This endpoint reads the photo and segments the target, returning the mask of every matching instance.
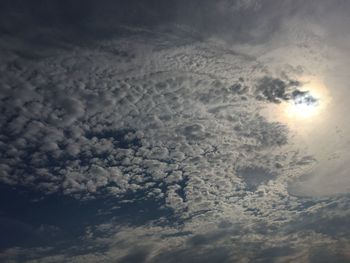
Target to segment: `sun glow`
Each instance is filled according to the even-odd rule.
[[[319,113],[320,113],[320,107],[322,102],[320,98],[314,97],[314,95],[307,92],[306,94],[298,96],[299,97],[294,98],[287,104],[285,109],[285,113],[288,118],[300,118],[304,119],[311,118],[315,116]]]
[[[328,90],[321,80],[311,77],[304,77],[299,80],[302,84],[297,91],[293,92],[290,99],[288,101],[284,101],[277,105],[269,105],[266,112],[269,118],[286,124],[291,128],[301,131],[316,128],[317,124],[326,119],[326,109],[331,100]]]
[[[303,85],[300,87],[298,92],[294,94],[290,101],[285,103],[283,113],[283,117],[287,122],[291,122],[310,121],[314,122],[320,119],[320,117],[325,110],[330,101],[330,98],[328,90],[324,84],[318,79],[309,77],[305,77],[300,80]]]

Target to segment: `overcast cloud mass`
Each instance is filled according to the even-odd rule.
[[[349,112],[350,80],[350,2],[345,0],[168,0],[130,1],[4,0],[0,5],[0,261],[37,263],[66,262],[162,263],[229,262],[350,262],[350,136]]]

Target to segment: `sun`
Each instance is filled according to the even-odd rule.
[[[327,119],[328,114],[326,109],[329,109],[331,98],[329,90],[320,78],[305,76],[297,80],[302,84],[295,91],[291,93],[289,100],[284,101],[277,105],[269,104],[263,114],[266,115],[269,119],[283,123],[293,130],[297,130],[300,132],[308,131],[316,128]]]
[[[290,100],[283,105],[282,117],[284,121],[290,124],[300,124],[308,122],[316,124],[320,120],[321,120],[330,101],[329,91],[322,81],[320,79],[309,77],[305,77],[300,80],[302,85],[297,91],[293,92]]]
[[[319,113],[320,113],[320,106],[322,106],[322,102],[321,98],[316,97],[311,93],[307,91],[303,92],[299,92],[294,96],[293,96],[291,100],[287,105],[285,110],[285,114],[290,118],[297,118],[306,119],[311,118],[315,116]]]

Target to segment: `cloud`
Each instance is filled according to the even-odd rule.
[[[177,221],[199,224],[205,220],[227,219],[235,215],[235,221],[250,220],[260,214],[268,220],[279,217],[282,212],[274,211],[273,205],[285,207],[286,191],[285,181],[290,176],[281,174],[270,182],[263,180],[255,184],[255,191],[247,191],[250,185],[239,176],[239,171],[255,164],[267,173],[275,174],[278,170],[275,165],[288,155],[279,148],[288,143],[288,129],[283,125],[269,121],[258,114],[258,102],[253,96],[255,80],[248,77],[252,67],[259,68],[258,63],[236,52],[223,44],[210,41],[191,45],[167,46],[168,39],[161,34],[155,39],[144,39],[132,34],[120,39],[100,43],[102,49],[61,50],[54,55],[35,62],[16,56],[9,62],[2,80],[7,88],[2,90],[1,146],[2,158],[1,182],[37,190],[46,195],[65,195],[84,200],[108,196],[121,205],[126,196],[130,196],[129,203],[137,202],[137,195],[143,200],[153,199],[172,211]],[[211,247],[202,252],[213,258],[219,256]],[[111,56],[109,51],[112,47],[120,51]],[[149,257],[141,251],[136,253],[141,258]],[[134,56],[126,59],[124,54],[133,52]],[[286,213],[284,221],[290,220],[290,213]],[[275,152],[266,154],[267,148]],[[191,252],[179,250],[179,254]],[[147,55],[143,50],[152,50]],[[291,169],[286,161],[286,170]],[[261,74],[267,73],[261,68]],[[126,254],[124,260],[129,258]]]
[[[233,165],[221,163],[230,156],[237,160],[237,150],[242,147],[263,148],[287,144],[287,130],[281,125],[269,122],[263,118],[254,116],[253,102],[240,96],[248,93],[247,87],[230,89],[239,85],[233,78],[219,81],[209,74],[223,74],[219,69],[225,65],[224,77],[228,78],[230,70],[237,74],[235,66],[228,67],[220,61],[208,60],[206,56],[223,54],[221,50],[213,49],[209,51],[204,43],[193,46],[167,49],[166,60],[159,58],[164,54],[163,50],[150,53],[146,65],[139,50],[153,47],[155,42],[139,43],[132,36],[112,42],[114,46],[119,46],[122,51],[129,48],[124,44],[133,41],[135,57],[125,63],[124,67],[114,66],[114,61],[119,59],[119,55],[110,57],[105,54],[105,48],[100,51],[79,50],[76,56],[69,51],[61,53],[53,59],[47,58],[35,63],[17,58],[18,67],[9,72],[3,82],[8,86],[2,93],[4,115],[2,119],[3,152],[7,154],[3,162],[2,181],[33,187],[48,193],[60,192],[80,198],[89,198],[109,192],[121,197],[124,193],[150,189],[163,181],[169,189],[169,193],[156,187],[153,192],[158,197],[168,196],[169,204],[182,203],[192,195],[192,191],[184,195],[173,189],[181,185],[188,185],[189,190],[197,172],[206,171],[208,166],[216,164],[227,170]],[[234,64],[234,58],[247,64],[247,70],[255,63],[233,53],[227,60]],[[189,64],[191,58],[201,61],[205,67]],[[247,111],[240,113],[239,105],[247,105]],[[179,72],[174,75],[166,73],[171,69]],[[240,74],[245,75],[242,63]],[[148,63],[153,63],[153,68],[148,69]],[[191,74],[181,73],[184,68]],[[160,66],[164,72],[156,73]],[[45,80],[44,75],[52,76]],[[130,73],[125,73],[127,67]]]
[[[348,257],[346,253],[346,242],[330,238],[322,234],[312,231],[303,229],[295,233],[282,228],[278,232],[267,235],[266,226],[256,225],[258,231],[253,234],[249,228],[240,229],[238,225],[221,229],[201,231],[201,234],[171,235],[171,233],[179,233],[177,229],[165,227],[143,227],[131,228],[127,226],[114,227],[101,225],[101,231],[108,235],[73,247],[65,251],[54,251],[50,248],[39,247],[31,250],[12,248],[5,251],[0,256],[9,262],[21,258],[25,258],[26,262],[50,262],[59,261],[82,262],[159,262],[173,262],[177,261],[192,262],[212,262],[217,259],[226,262],[236,261],[240,262],[261,260],[270,261],[286,261],[315,262],[319,257],[318,252],[322,247],[324,258],[338,258],[346,261]],[[90,250],[92,246],[99,251]],[[98,233],[96,228],[93,233]]]
[[[88,203],[93,200],[109,200],[114,206],[101,207],[97,214],[106,216],[101,224],[86,217],[87,226],[76,245],[68,244],[70,249],[56,247],[8,248],[0,257],[7,261],[48,262],[62,261],[77,262],[166,262],[183,261],[196,262],[273,260],[303,262],[315,260],[316,247],[331,247],[325,254],[343,259],[341,247],[349,240],[344,228],[331,228],[327,231],[309,225],[317,222],[322,226],[339,222],[343,225],[348,216],[317,221],[313,216],[324,216],[329,203],[321,201],[311,206],[301,198],[294,196],[288,184],[315,164],[314,157],[294,146],[287,126],[262,116],[261,109],[270,103],[275,104],[297,98],[314,102],[297,88],[302,84],[294,80],[308,66],[301,61],[276,61],[276,53],[268,53],[270,49],[291,56],[287,51],[273,48],[283,46],[286,37],[308,45],[323,33],[310,35],[293,31],[293,18],[305,15],[299,12],[301,1],[266,1],[193,1],[185,5],[172,3],[174,14],[156,1],[146,5],[132,1],[125,9],[136,11],[131,17],[118,16],[123,9],[115,10],[115,4],[97,5],[89,1],[80,13],[78,4],[65,16],[60,13],[71,5],[65,2],[56,11],[51,9],[45,14],[22,10],[29,17],[36,16],[39,20],[30,23],[41,25],[43,16],[54,14],[58,21],[51,20],[57,39],[50,32],[37,41],[23,32],[19,35],[14,34],[12,25],[2,30],[11,31],[0,44],[6,48],[1,53],[4,63],[0,68],[2,87],[0,94],[0,153],[0,181],[5,184],[37,191],[46,196],[68,196]],[[346,193],[346,187],[339,189],[337,183],[329,189],[321,182],[318,190],[307,184],[302,185],[304,192],[312,196],[322,193]],[[68,41],[67,27],[70,23],[91,32],[94,40],[77,36]],[[306,48],[304,59],[316,63],[312,58],[318,57],[322,50],[311,54]],[[34,54],[28,46],[39,50],[48,37],[51,47]],[[136,26],[151,17],[151,26],[141,28]],[[305,14],[319,2],[306,3]],[[108,35],[104,29],[114,23],[118,22]],[[286,34],[277,35],[281,28],[288,29]],[[330,199],[340,205],[348,201]],[[37,32],[45,32],[45,28],[40,26]],[[300,218],[306,222],[298,226]],[[336,173],[343,179],[345,173]],[[301,46],[295,45],[291,53]],[[236,43],[252,45],[243,47]],[[317,9],[317,15],[325,11]]]
[[[280,103],[282,101],[287,101],[296,97],[300,92],[297,88],[301,85],[298,81],[286,81],[276,78],[272,78],[266,76],[259,80],[256,90],[257,95],[257,99],[264,99],[270,102],[276,103]]]
[[[347,163],[348,161],[348,157],[346,153],[344,153],[334,158],[328,158],[327,160],[323,160],[322,164],[316,167],[306,174],[301,178],[290,183],[289,188],[290,193],[298,196],[309,197],[330,197],[340,195],[348,195],[350,188],[350,183],[347,175],[348,173]]]

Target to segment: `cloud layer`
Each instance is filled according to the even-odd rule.
[[[26,4],[17,1],[30,26],[39,25],[36,34],[44,37],[36,39],[26,33],[28,29],[23,25],[17,25],[24,30],[14,35],[12,25],[2,24],[3,38],[1,42],[0,91],[0,181],[2,185],[29,190],[42,195],[35,203],[51,197],[67,198],[83,204],[104,200],[93,219],[87,216],[76,239],[34,247],[7,247],[0,256],[4,262],[217,262],[272,262],[320,262],[320,256],[346,262],[349,258],[347,222],[349,213],[347,196],[320,199],[300,198],[300,187],[292,191],[291,183],[310,170],[317,162],[301,146],[294,143],[293,134],[285,124],[271,120],[262,111],[266,106],[286,103],[306,94],[299,90],[302,83],[296,80],[303,73],[311,73],[310,64],[325,59],[320,54],[324,47],[319,38],[322,34],[313,27],[295,31],[288,25],[286,34],[281,34],[288,20],[297,23],[301,1],[266,1],[222,1],[193,1],[187,6],[171,3],[175,11],[166,11],[154,1],[146,6],[134,0],[126,9],[136,10],[134,15],[110,17],[105,7],[115,10],[115,4],[101,4],[97,10],[90,0],[82,11],[78,5],[63,17],[60,12],[71,5],[65,2],[55,10],[39,5],[42,9],[25,11]],[[14,225],[41,235],[54,235],[62,230],[53,224],[34,227],[18,221]],[[288,53],[282,47],[286,37],[291,44],[290,52],[301,54],[299,59],[284,60]],[[48,14],[57,14],[57,20],[50,18],[51,27],[45,27],[42,21]],[[76,28],[83,28],[89,37],[75,36]],[[325,0],[315,12],[323,14],[328,5]],[[315,0],[304,5],[306,11],[316,6]],[[312,51],[306,46],[316,43],[320,50]],[[8,11],[10,19],[15,19],[16,15]],[[313,194],[310,187],[301,190]],[[140,10],[148,12],[139,18]],[[153,25],[144,26],[145,19]],[[113,33],[107,34],[105,29],[110,28]],[[122,212],[129,216],[125,221]],[[98,12],[106,14],[102,19]]]

